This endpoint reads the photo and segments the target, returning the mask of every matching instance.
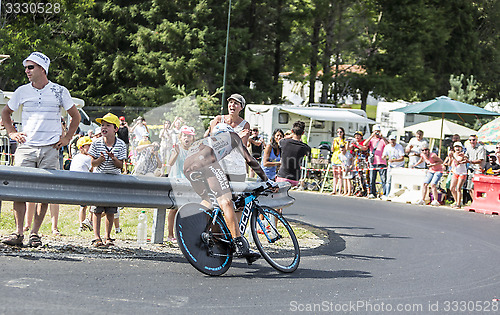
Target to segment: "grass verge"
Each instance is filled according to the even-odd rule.
[[[120,212],[120,226],[123,232],[115,235],[113,227],[112,237],[123,240],[135,240],[139,213],[145,209],[148,217],[148,235],[151,235],[151,228],[153,220],[153,209],[132,208],[123,208]],[[76,205],[60,205],[58,225],[58,229],[62,235],[71,236],[81,236],[89,239],[93,238],[93,232],[88,231],[78,232],[79,224],[78,216],[80,207]],[[12,202],[6,201],[2,201],[0,221],[0,235],[6,235],[12,233],[15,229],[14,215],[12,206]],[[50,210],[48,210],[41,228],[40,233],[44,235],[52,235],[52,230]],[[104,226],[105,218],[102,218],[101,235],[104,235]],[[90,215],[87,209],[87,217]]]

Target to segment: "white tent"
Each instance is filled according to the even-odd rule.
[[[441,126],[442,120],[438,119],[409,126],[403,129],[406,131],[410,131],[414,133],[419,130],[422,130],[424,133],[424,137],[427,138],[442,139],[442,135],[451,135],[456,134],[460,135],[460,138],[466,138],[471,135],[476,133],[476,131],[472,129],[466,127],[452,122],[445,119],[443,122],[443,129],[441,134]]]

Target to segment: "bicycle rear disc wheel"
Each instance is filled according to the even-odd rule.
[[[298,242],[293,230],[285,218],[274,209],[266,206],[259,206],[258,211],[254,212],[251,218],[251,230],[254,241],[259,251],[267,262],[274,268],[285,273],[290,273],[296,270],[300,261],[300,251]]]
[[[232,237],[220,215],[217,218],[214,225],[210,223],[213,219],[213,211],[199,204],[191,203],[181,207],[177,213],[175,223],[177,242],[183,254],[192,266],[201,272],[208,275],[215,276],[224,274],[230,267],[232,260]]]

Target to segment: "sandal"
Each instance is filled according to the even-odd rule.
[[[103,243],[101,239],[93,239],[91,243],[94,247],[98,248],[102,248],[106,247]]]
[[[23,242],[24,236],[16,233],[13,233],[5,237],[4,238],[2,241],[3,244],[14,246],[22,246],[23,244]]]
[[[55,229],[52,231],[53,235],[57,236],[61,236],[61,234],[58,229]]]
[[[115,239],[109,238],[110,239],[105,239],[104,245],[107,247],[110,246],[115,246],[114,243]]]
[[[29,237],[28,246],[33,247],[38,247],[42,246],[41,237],[36,234],[31,234]]]

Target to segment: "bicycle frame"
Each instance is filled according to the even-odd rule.
[[[244,235],[248,226],[252,213],[258,211],[258,206],[256,202],[258,195],[251,193],[253,194],[247,194],[243,199],[244,205],[244,209],[240,220],[238,226],[241,235]],[[207,223],[205,231],[209,230],[210,226],[215,225],[217,217],[219,216],[222,211],[220,207],[215,203],[213,203],[214,208],[213,217],[211,221]],[[275,238],[271,238],[268,234],[262,221],[258,217],[257,219],[258,223],[266,237],[270,242],[274,242],[280,238],[280,236],[277,230],[274,226],[272,228],[277,235]],[[223,216],[222,215],[222,221],[226,228],[227,224]],[[265,219],[269,221],[269,219],[266,214],[262,213]],[[240,197],[235,201],[237,202],[243,197]],[[256,213],[255,215],[260,215]]]

